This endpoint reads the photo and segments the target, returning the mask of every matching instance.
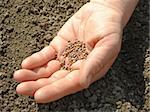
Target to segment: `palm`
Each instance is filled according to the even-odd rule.
[[[74,93],[87,87],[91,83],[103,76],[108,70],[117,56],[120,48],[121,38],[120,39],[121,30],[118,12],[108,7],[92,3],[88,3],[81,8],[73,17],[71,17],[58,33],[58,34],[53,40],[50,44],[50,46],[46,47],[39,52],[34,54],[23,61],[22,65],[22,69],[15,72],[14,77],[17,81],[22,82],[17,88],[17,92],[21,94],[27,95],[34,96],[36,101],[43,103],[59,99],[60,98],[69,94]],[[77,69],[71,72],[64,70],[60,70],[60,62],[56,60],[56,53],[58,57],[59,57],[66,46],[68,40],[74,40],[76,39],[85,42],[92,50],[88,57],[84,62],[80,62],[80,64],[77,64]]]

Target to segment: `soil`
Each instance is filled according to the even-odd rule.
[[[67,20],[70,17],[84,4],[88,1],[86,0],[0,0],[0,112],[58,112],[62,111],[69,112],[75,111],[76,112],[106,112],[123,111],[126,105],[131,108],[135,111],[142,111],[148,112],[150,99],[149,80],[150,75],[149,71],[150,61],[150,54],[149,50],[146,56],[146,51],[149,46],[149,13],[148,9],[149,5],[149,0],[141,0],[138,5],[131,19],[128,24],[124,30],[123,38],[122,47],[121,51],[117,59],[114,64],[104,78],[94,83],[87,89],[72,95],[67,96],[57,101],[51,103],[45,104],[38,104],[34,102],[33,98],[17,95],[15,91],[16,86],[18,83],[13,80],[13,72],[20,68],[20,64],[23,59],[28,56],[40,50],[45,46],[49,44],[58,31]],[[119,105],[121,106],[117,106],[116,102],[120,102]],[[127,107],[124,111],[128,112]]]

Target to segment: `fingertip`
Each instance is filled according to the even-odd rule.
[[[35,92],[35,90],[36,90],[38,86],[36,86],[36,83],[32,82],[27,83],[29,82],[22,82],[24,83],[21,83],[17,86],[16,91],[17,93],[22,95],[33,96]]]
[[[15,81],[20,82],[20,70],[18,70],[14,72],[13,77],[15,80]]]
[[[17,78],[17,74],[19,74],[17,72],[19,71],[15,71],[13,75],[13,77],[16,81]]]
[[[27,58],[23,60],[21,64],[21,67],[25,69],[29,69],[29,63],[28,58]]]
[[[60,69],[61,68],[61,64],[60,61],[54,60],[52,60],[48,62],[47,65],[51,67],[54,67],[56,69],[53,71],[56,71]]]
[[[16,87],[16,92],[19,94],[23,94],[24,93],[23,89],[24,91],[24,85],[22,83],[20,84]]]
[[[43,98],[45,98],[45,94],[44,96],[43,92],[39,91],[36,91],[34,95],[34,98],[37,103],[47,103],[47,101]]]
[[[34,95],[34,98],[37,103],[49,103],[57,100],[63,97],[65,97],[60,95],[61,94],[56,93],[55,89],[56,91],[56,89],[52,87],[52,90],[48,95],[47,90],[44,89],[46,88],[42,88],[36,91]]]
[[[81,66],[84,60],[79,60],[77,61],[71,65],[71,67],[73,70],[77,70],[80,69]]]
[[[41,93],[37,91],[36,91],[34,95],[34,98],[37,103],[41,103],[41,100],[39,96],[41,95]]]

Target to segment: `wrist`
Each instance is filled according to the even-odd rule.
[[[121,18],[122,27],[124,27],[127,23],[131,16],[139,0],[90,0],[90,2],[91,2],[103,5],[107,7],[109,7],[116,11],[120,14]]]

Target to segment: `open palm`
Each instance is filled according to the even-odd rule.
[[[16,81],[21,82],[17,87],[17,93],[25,95],[34,96],[35,100],[40,103],[44,103],[53,101],[65,96],[79,91],[86,88],[93,82],[97,80],[103,76],[108,70],[114,61],[117,56],[120,49],[121,43],[121,35],[122,31],[121,24],[120,13],[113,8],[100,4],[90,2],[84,5],[78,12],[74,14],[74,16],[70,18],[60,30],[57,35],[52,41],[49,46],[46,47],[40,51],[26,58],[22,63],[22,68],[14,73],[14,77]],[[60,62],[55,58],[60,57],[67,44],[67,42],[69,41],[78,40],[82,41],[86,43],[90,51],[91,51],[86,60],[80,61],[74,67],[74,71],[70,72],[66,70],[60,70],[61,66]]]

